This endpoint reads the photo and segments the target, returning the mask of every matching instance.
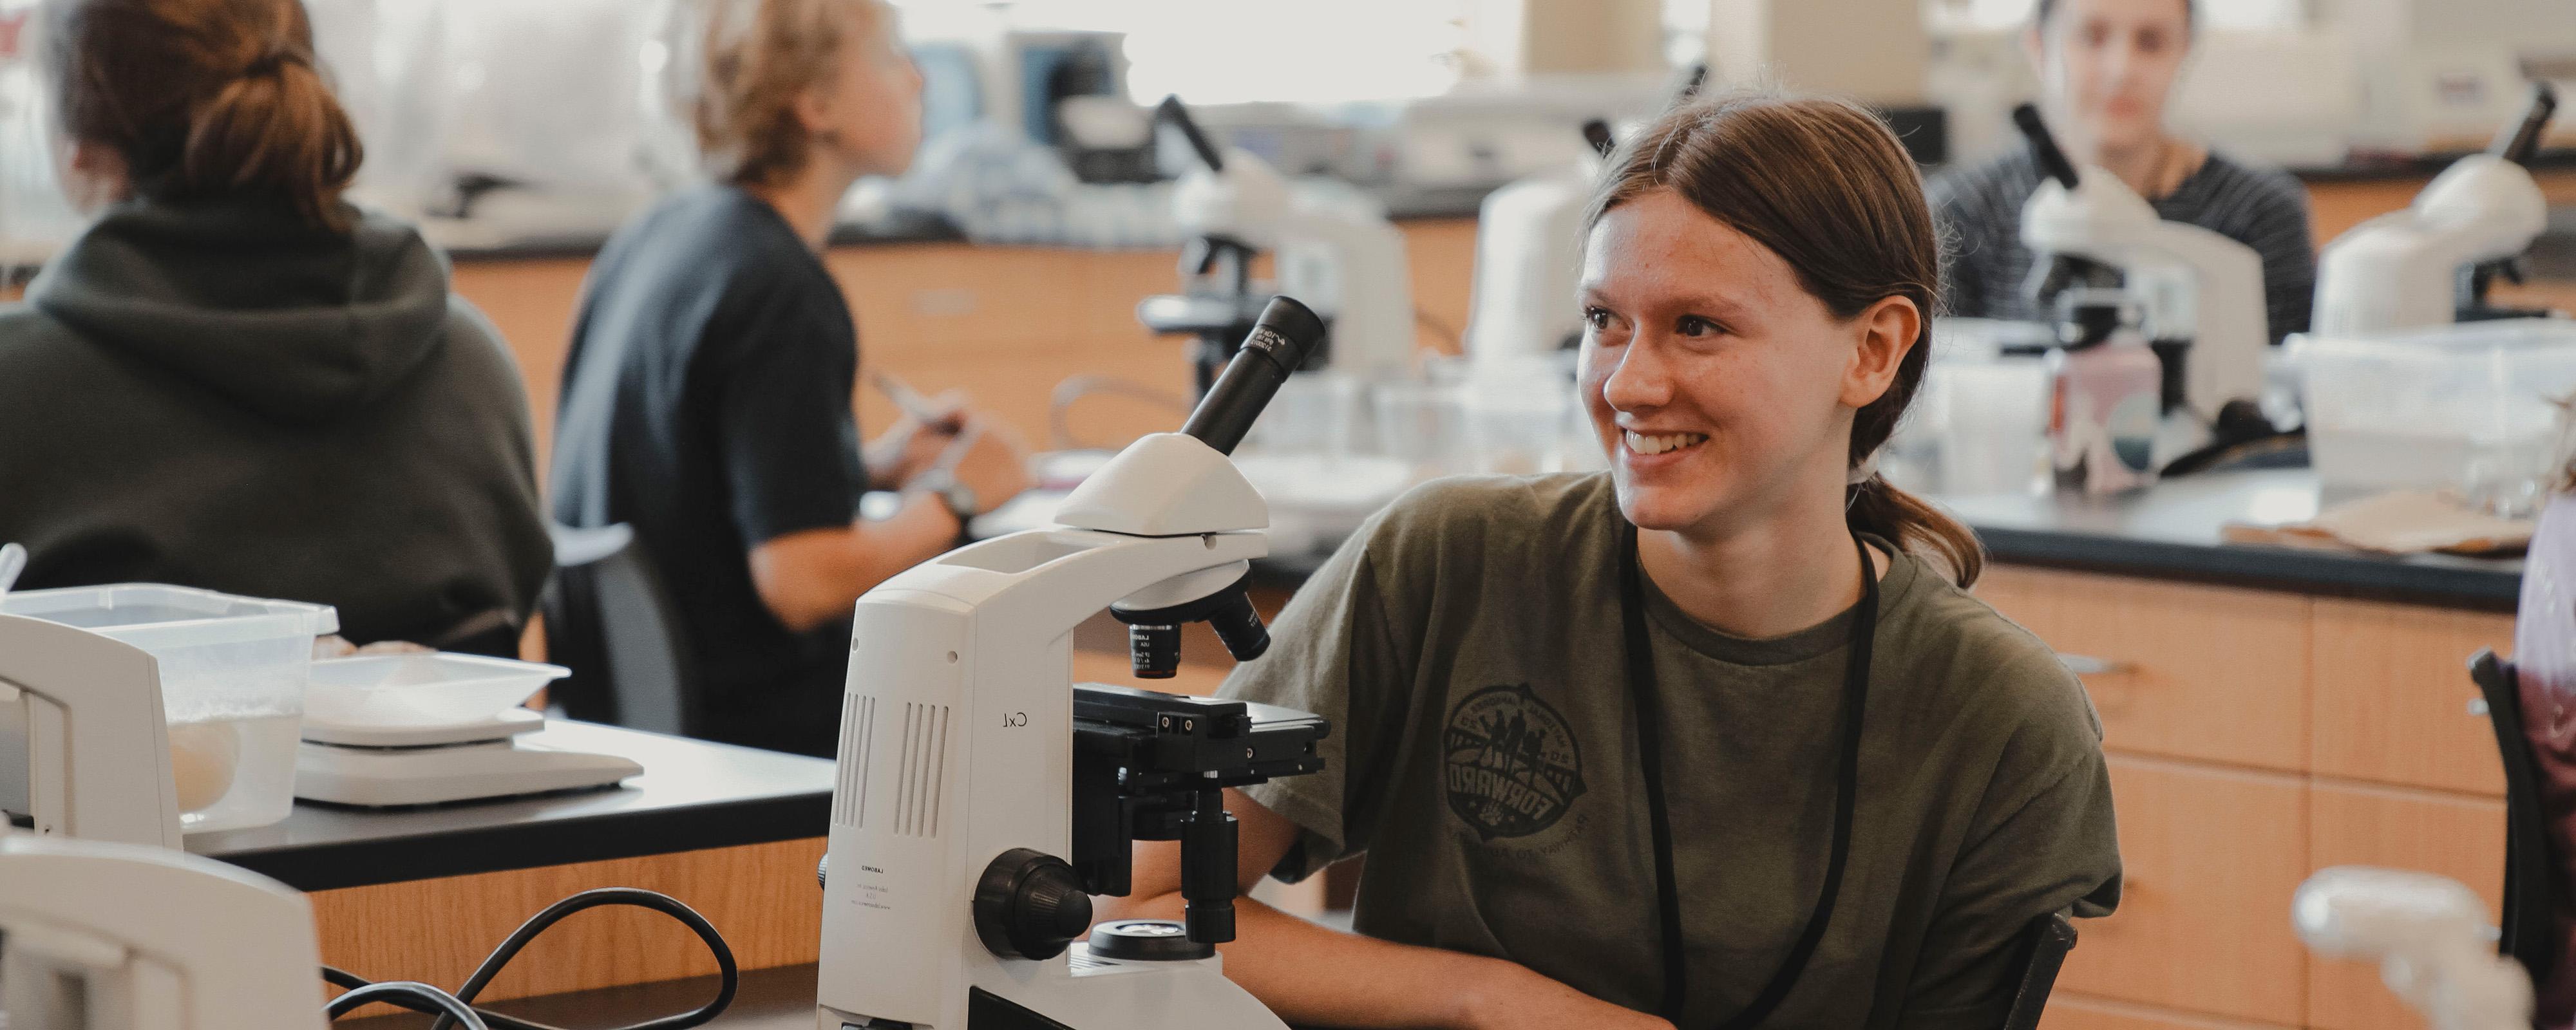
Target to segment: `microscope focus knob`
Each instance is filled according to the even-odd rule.
[[[1031,849],[1017,848],[1002,853],[988,866],[977,885],[972,902],[974,922],[980,940],[993,954],[1005,958],[1047,959],[1063,952],[1069,944],[1089,929],[1093,913],[1091,900],[1074,868],[1061,859]]]

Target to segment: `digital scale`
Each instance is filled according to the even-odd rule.
[[[414,806],[490,799],[614,785],[644,771],[634,760],[568,747],[570,734],[553,733],[542,713],[517,706],[547,682],[566,673],[557,666],[438,653],[317,661],[298,746],[295,795],[306,800],[369,807]]]

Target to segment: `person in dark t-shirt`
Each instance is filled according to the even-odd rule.
[[[862,448],[852,411],[859,356],[852,314],[820,255],[840,196],[861,175],[900,172],[918,143],[920,77],[900,46],[892,11],[879,0],[723,0],[709,5],[696,128],[717,180],[670,197],[618,232],[593,265],[567,359],[551,475],[555,519],[573,527],[628,523],[677,606],[706,737],[827,757],[834,748],[853,601],[878,582],[955,544],[966,520],[1026,487],[1026,454],[1005,429],[952,407],[924,425],[907,416],[874,445]],[[904,490],[902,508],[884,520],[858,520],[859,496],[870,488]]]

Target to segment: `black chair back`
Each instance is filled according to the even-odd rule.
[[[2491,650],[2482,650],[2470,661],[2470,671],[2484,701],[2504,767],[2507,788],[2506,861],[2499,952],[2520,962],[2536,982],[2545,981],[2558,957],[2554,915],[2561,890],[2542,792],[2539,768],[2523,721],[2518,678],[2511,663],[2498,658]]]
[[[573,671],[550,695],[568,717],[675,735],[696,735],[703,722],[677,617],[655,569],[636,544],[631,527],[617,524],[594,529],[553,526],[558,571],[543,603],[549,658]]]
[[[2023,972],[2012,1006],[2003,1025],[2003,1030],[2037,1030],[2046,1004],[2065,958],[2075,945],[2078,936],[2073,924],[2062,914],[2052,913],[2033,919],[2026,927],[2017,946],[2024,953]]]

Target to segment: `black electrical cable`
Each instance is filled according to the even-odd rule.
[[[448,993],[430,985],[409,981],[389,981],[368,984],[351,989],[328,1003],[325,1009],[326,1018],[334,1020],[349,1012],[373,1003],[382,1003],[419,1011],[435,1011],[441,1013],[443,1019],[453,1019],[469,1030],[488,1030],[487,1024],[466,1004]]]
[[[716,997],[696,1009],[612,1030],[687,1030],[713,1021],[731,1005],[739,986],[736,959],[719,932],[701,915],[678,900],[656,892],[633,888],[601,888],[575,894],[555,903],[526,921],[484,960],[454,997],[467,1007],[532,940],[563,919],[584,909],[614,905],[641,907],[669,915],[695,933],[717,961],[720,983]],[[556,1027],[479,1008],[469,1008],[482,1022],[467,1030],[562,1030]],[[431,1030],[452,1030],[457,1021],[455,1013],[402,995],[369,998],[417,1011],[438,1013]],[[325,981],[354,993],[378,984],[327,965],[321,969]]]

